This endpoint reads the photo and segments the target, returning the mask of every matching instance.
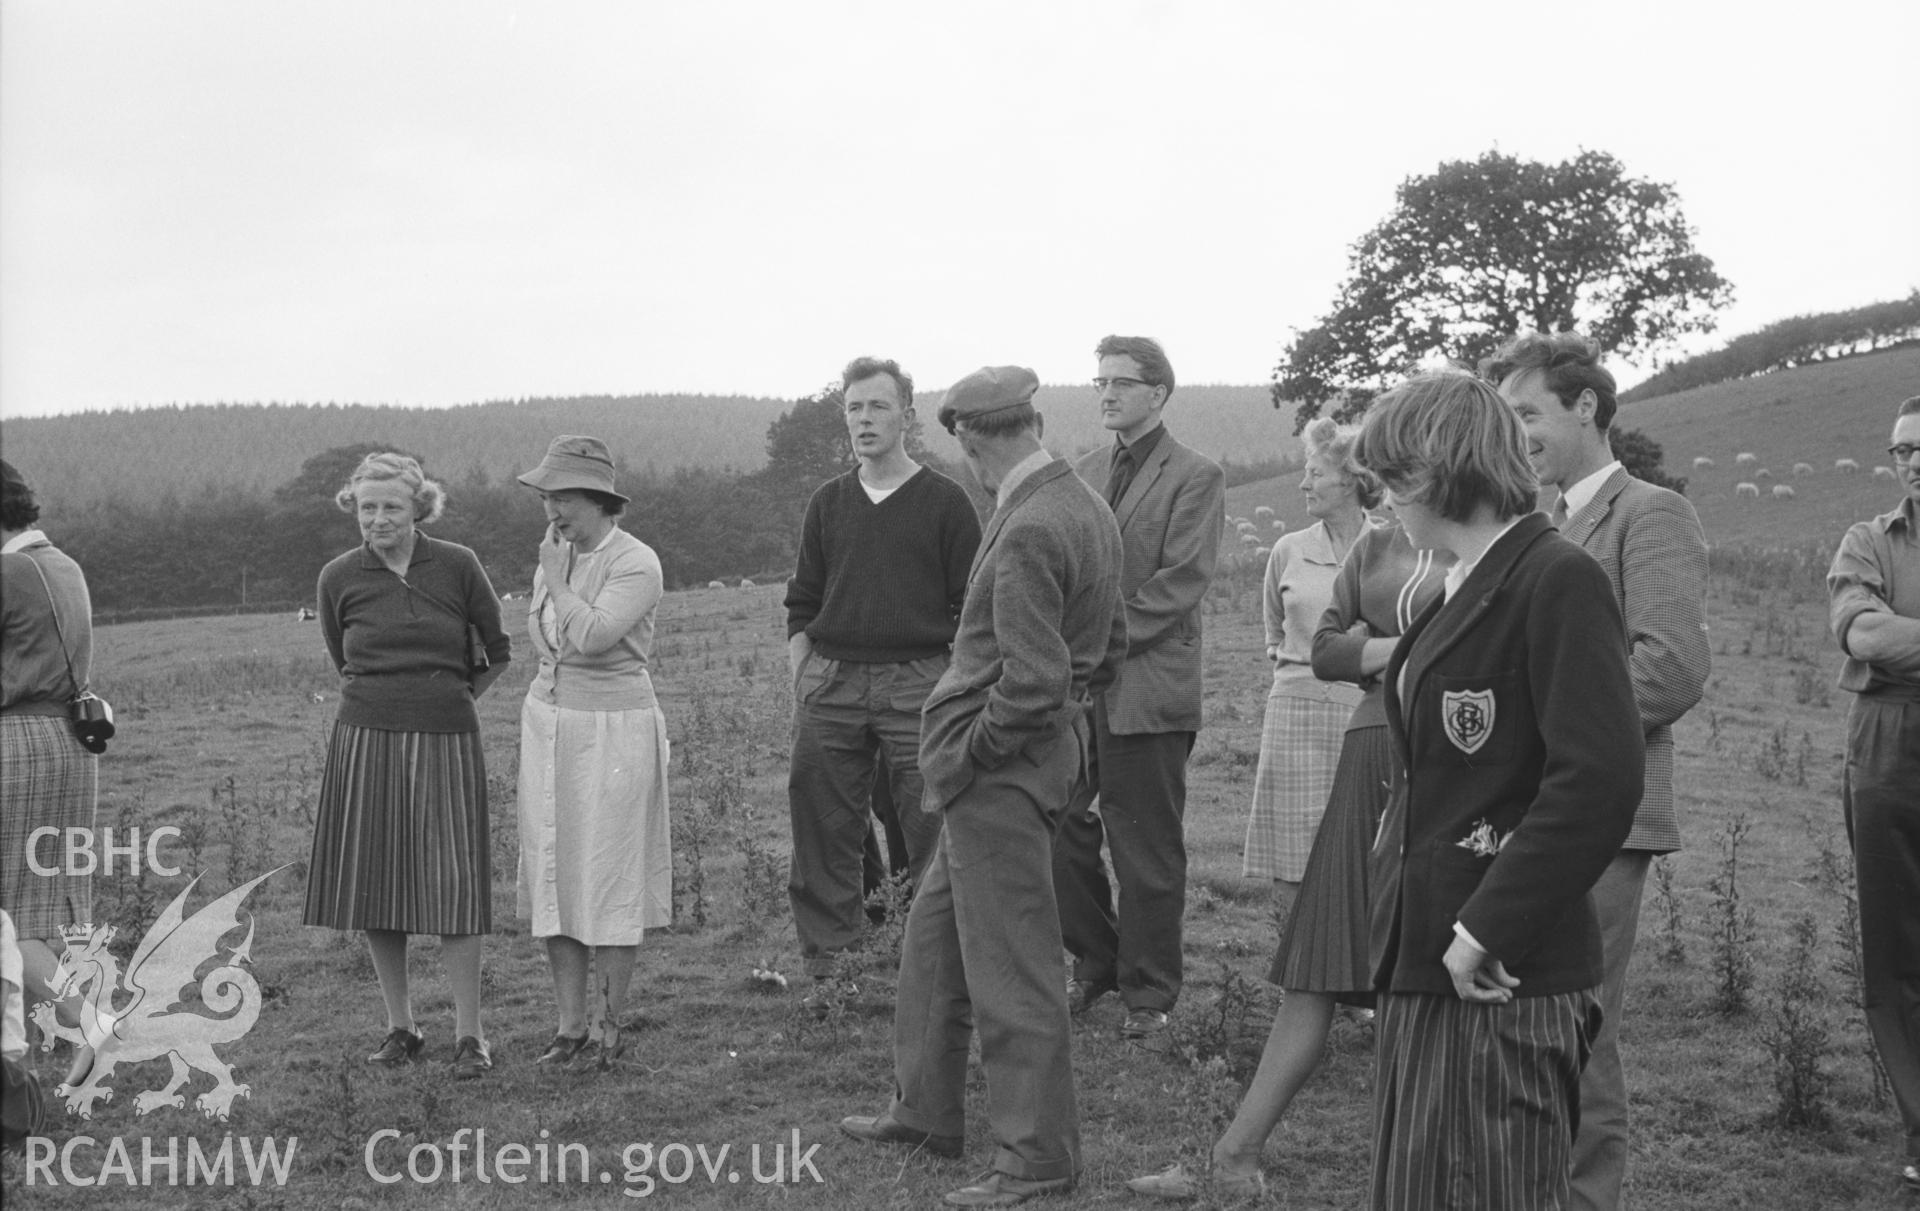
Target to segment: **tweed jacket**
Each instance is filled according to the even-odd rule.
[[[1200,607],[1214,576],[1225,522],[1224,474],[1218,464],[1164,433],[1113,511],[1123,537],[1124,557],[1121,585],[1125,603],[1128,648],[1126,660],[1104,698],[1109,730],[1116,735],[1198,731],[1202,717],[1202,618]],[[1098,493],[1105,493],[1115,451],[1110,445],[1079,457],[1073,469]]]
[[[1376,988],[1455,996],[1443,959],[1457,921],[1520,981],[1516,996],[1550,995],[1595,987],[1603,980],[1601,941],[1589,891],[1626,838],[1644,786],[1644,742],[1614,599],[1595,560],[1558,534],[1544,514],[1524,517],[1493,544],[1454,595],[1426,609],[1396,647],[1384,676],[1395,767],[1391,797],[1374,857],[1372,952]]]
[[[1561,532],[1595,557],[1607,574],[1624,621],[1635,695],[1645,734],[1647,771],[1644,797],[1624,849],[1660,854],[1677,850],[1681,844],[1673,791],[1674,747],[1671,725],[1700,701],[1710,669],[1710,651],[1704,609],[1708,565],[1706,540],[1694,506],[1681,495],[1630,476],[1623,468],[1616,468],[1586,505],[1567,519]]]
[[[1120,597],[1121,537],[1110,510],[1057,458],[1025,479],[988,521],[972,566],[949,667],[929,694],[922,712],[920,762],[925,810],[943,810],[972,782],[976,768],[997,769],[1019,756],[1039,764],[1038,748],[1073,733],[1089,697],[1109,684],[1126,651],[1126,620]]]

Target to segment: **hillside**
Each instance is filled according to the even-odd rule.
[[[584,431],[602,437],[635,474],[667,474],[682,466],[750,472],[764,465],[767,428],[793,401],[742,397],[634,395],[498,401],[437,410],[358,405],[194,405],[8,420],[0,439],[5,455],[35,483],[53,510],[77,509],[105,497],[143,506],[170,494],[188,500],[210,486],[261,495],[293,478],[306,458],[329,448],[361,442],[387,443],[423,456],[432,472],[455,482],[478,471],[495,481],[535,464],[555,434]],[[1210,455],[1248,462],[1295,448],[1288,415],[1272,409],[1265,386],[1204,386],[1180,387],[1171,406],[1170,425],[1183,439]],[[1068,453],[1104,441],[1091,386],[1048,386],[1041,389],[1036,402],[1046,415],[1048,445]],[[941,391],[922,391],[918,402],[929,448],[942,458],[957,459],[957,447],[935,422]]]
[[[1920,393],[1920,349],[1906,348],[1707,386],[1621,407],[1618,423],[1645,431],[1664,446],[1668,472],[1689,479],[1687,491],[1713,544],[1793,545],[1809,539],[1834,544],[1850,523],[1885,511],[1900,500],[1899,485],[1872,475],[1873,467],[1889,463],[1885,448],[1899,401]],[[1738,482],[1755,482],[1763,493],[1758,500],[1736,496]],[[1835,471],[1835,461],[1844,458],[1856,459],[1862,469],[1853,475]],[[1769,488],[1782,483],[1793,486],[1793,500],[1774,500]],[[1755,467],[1737,468],[1734,457],[1743,451],[1757,455]],[[1713,469],[1693,470],[1695,457],[1712,458]],[[1794,464],[1810,464],[1814,473],[1795,477]],[[1771,479],[1756,478],[1759,468],[1771,471]]]
[[[1920,392],[1920,349],[1905,348],[1712,385],[1623,406],[1616,424],[1644,431],[1663,445],[1668,472],[1688,479],[1687,495],[1697,508],[1710,543],[1791,546],[1810,540],[1832,545],[1850,523],[1886,511],[1900,500],[1899,485],[1872,475],[1872,467],[1889,462],[1884,450],[1898,402]],[[1242,485],[1228,492],[1228,515],[1252,519],[1258,506],[1272,507],[1289,531],[1309,521],[1300,503],[1299,476],[1293,474]],[[1736,495],[1735,484],[1754,481],[1764,493],[1758,500]],[[1862,469],[1853,475],[1836,472],[1834,464],[1840,458],[1854,458]],[[1784,483],[1794,488],[1793,499],[1775,500],[1769,488]],[[1734,461],[1740,452],[1753,452],[1758,463],[1742,471]],[[1694,457],[1712,458],[1713,469],[1694,470]],[[1809,463],[1813,473],[1795,477],[1794,464]],[[1283,531],[1261,527],[1267,541]],[[1755,477],[1763,467],[1772,477]]]

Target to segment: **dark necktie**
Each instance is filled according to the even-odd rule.
[[[1113,460],[1106,496],[1111,509],[1117,510],[1118,505],[1134,478],[1136,470],[1130,448],[1121,444]]]

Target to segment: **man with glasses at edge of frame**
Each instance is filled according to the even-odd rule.
[[[1906,496],[1894,510],[1849,528],[1828,573],[1831,628],[1846,657],[1838,685],[1857,696],[1850,712],[1843,792],[1846,824],[1856,867],[1866,1019],[1903,1120],[1906,1155],[1900,1179],[1909,1195],[1920,1195],[1920,395],[1900,404],[1889,450]]]
[[[1645,735],[1644,793],[1627,840],[1591,890],[1603,942],[1602,1022],[1580,1082],[1580,1115],[1573,1146],[1570,1206],[1575,1211],[1610,1211],[1621,1206],[1628,1151],[1628,1098],[1618,1042],[1626,978],[1651,858],[1681,847],[1673,790],[1673,724],[1701,699],[1711,664],[1704,610],[1708,561],[1704,533],[1692,504],[1676,493],[1630,476],[1611,450],[1610,433],[1617,406],[1615,384],[1596,343],[1578,332],[1519,333],[1482,364],[1481,377],[1497,389],[1522,422],[1533,466],[1541,482],[1561,492],[1551,516],[1564,537],[1584,547],[1606,571],[1624,622],[1633,688]]]
[[[1121,531],[1128,652],[1114,684],[1094,701],[1095,748],[1085,796],[1070,809],[1054,847],[1054,876],[1065,943],[1076,960],[1068,994],[1070,1011],[1081,1014],[1108,991],[1118,990],[1127,1009],[1120,1036],[1140,1040],[1162,1035],[1181,988],[1186,862],[1183,827],[1186,764],[1202,720],[1202,602],[1213,579],[1225,519],[1224,478],[1221,466],[1174,439],[1163,423],[1163,411],[1175,387],[1174,372],[1160,343],[1145,337],[1107,336],[1096,348],[1102,426],[1116,434],[1115,446],[1082,455],[1074,470],[1109,502]],[[1118,888],[1117,903],[1101,866],[1102,841],[1109,847]]]

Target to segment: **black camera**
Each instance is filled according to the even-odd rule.
[[[70,701],[69,706],[71,722],[77,739],[86,750],[95,754],[104,753],[108,740],[116,734],[111,704],[90,692]]]

